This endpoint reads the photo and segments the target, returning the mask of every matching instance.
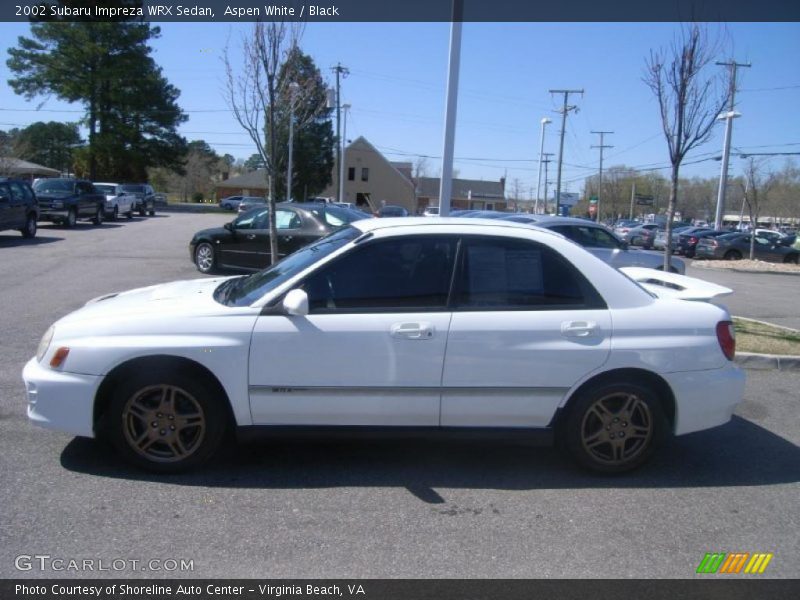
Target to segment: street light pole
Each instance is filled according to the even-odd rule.
[[[463,7],[463,0],[453,0],[448,71],[448,80],[446,96],[445,129],[443,146],[442,173],[440,181],[439,200],[439,216],[449,216],[450,212],[452,189],[452,174],[458,94]]]
[[[286,202],[292,201],[293,156],[293,145],[294,123],[294,116],[295,96],[296,92],[299,88],[299,84],[296,82],[292,82],[289,84],[290,92],[290,109],[289,132],[288,157],[287,176],[287,181]]]
[[[536,197],[534,212],[537,215],[539,211],[539,206],[541,183],[544,144],[545,130],[546,125],[553,122],[547,118],[541,118],[540,148],[538,166]]]
[[[343,104],[342,108],[344,115],[344,122],[342,143],[341,158],[339,165],[340,169],[339,178],[339,202],[345,202],[344,191],[344,181],[346,146],[346,136],[347,114],[352,105],[349,104]]]
[[[728,166],[729,162],[732,125],[733,119],[741,115],[733,111],[730,111],[719,116],[718,119],[726,121],[722,162],[715,215],[714,228],[719,230],[722,226],[728,175]]]

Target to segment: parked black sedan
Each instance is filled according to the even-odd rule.
[[[269,208],[264,206],[242,213],[233,221],[221,227],[202,230],[195,234],[189,244],[190,257],[201,273],[210,273],[217,269],[234,269],[257,270],[267,267],[271,263],[268,222]],[[363,212],[323,204],[301,203],[278,203],[276,207],[276,222],[278,233],[278,251],[281,258],[322,237],[347,223],[370,217]]]
[[[684,255],[688,258],[694,258],[698,242],[702,239],[716,237],[730,233],[724,230],[702,229],[696,229],[688,232],[679,234],[678,239],[678,244],[676,249],[679,253]]]

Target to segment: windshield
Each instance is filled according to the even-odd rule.
[[[34,187],[36,192],[72,192],[74,187],[74,182],[70,180],[56,179],[45,179],[36,183]]]
[[[95,188],[101,193],[107,195],[111,195],[116,193],[116,186],[112,185],[100,184],[95,184]]]
[[[122,191],[129,192],[139,193],[143,193],[144,191],[144,186],[140,185],[122,185],[121,187]]]
[[[361,235],[360,231],[352,226],[339,230],[292,254],[266,269],[254,274],[227,280],[218,286],[214,293],[214,299],[221,304],[240,307],[247,306],[251,304],[318,261],[327,256]]]

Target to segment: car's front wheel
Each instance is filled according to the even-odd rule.
[[[648,460],[666,433],[667,423],[659,398],[648,386],[636,383],[615,382],[596,385],[581,392],[570,405],[563,432],[565,445],[574,458],[583,466],[593,471],[605,473],[620,473],[634,469]]]
[[[195,262],[197,267],[200,272],[205,274],[213,272],[216,260],[213,247],[208,242],[203,242],[197,245],[195,252]]]
[[[114,392],[109,409],[108,422],[110,439],[125,459],[139,467],[158,472],[179,472],[202,464],[217,450],[224,436],[228,423],[227,414],[220,400],[211,394],[214,386],[190,373],[179,371],[143,373],[123,382]]]
[[[69,209],[67,215],[66,219],[62,222],[64,226],[68,228],[72,228],[76,226],[77,220],[77,209],[73,207]]]
[[[104,218],[104,210],[102,206],[98,206],[94,217],[92,221],[95,226],[99,226],[102,225]]]
[[[32,238],[36,236],[37,230],[37,220],[35,214],[32,213],[27,216],[26,220],[25,225],[20,231],[24,238]]]

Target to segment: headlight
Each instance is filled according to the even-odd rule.
[[[37,349],[36,358],[40,362],[46,353],[49,347],[53,337],[54,333],[54,326],[51,326],[46,332],[42,338]]]

